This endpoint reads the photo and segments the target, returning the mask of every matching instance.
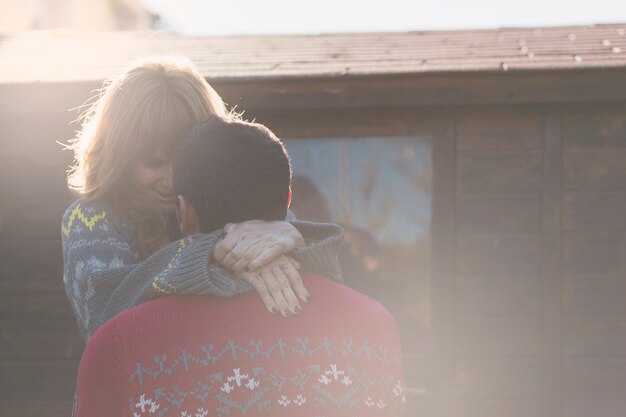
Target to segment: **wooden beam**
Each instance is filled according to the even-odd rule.
[[[448,123],[433,132],[433,200],[431,242],[432,258],[432,316],[433,342],[432,351],[434,379],[442,379],[450,382],[455,376],[457,370],[456,355],[457,280],[456,265],[456,230],[455,226],[456,212],[456,115],[453,123]]]
[[[395,75],[379,76],[341,76],[318,78],[295,78],[243,80],[208,80],[228,104],[242,110],[301,109],[420,106],[556,103],[594,103],[602,101],[626,101],[626,71],[615,69],[557,71],[472,73]],[[18,114],[56,111],[76,107],[94,95],[100,84],[93,82],[72,82],[66,83],[0,84],[0,113]]]
[[[520,73],[494,73],[361,77],[340,77],[321,79],[292,79],[225,82],[215,82],[214,86],[230,105],[237,105],[240,109],[273,108],[318,108],[416,106],[470,105],[540,103],[570,103],[626,100],[626,73],[622,70],[599,70],[595,71],[563,71]]]
[[[543,306],[542,323],[542,351],[541,357],[543,409],[545,417],[557,417],[563,415],[563,384],[562,377],[563,369],[562,346],[562,317],[563,311],[562,298],[562,239],[561,235],[562,225],[562,196],[563,184],[562,177],[563,155],[563,142],[561,128],[561,114],[555,110],[546,114],[544,126],[543,139],[543,217],[542,237],[543,241],[542,260],[542,302]]]

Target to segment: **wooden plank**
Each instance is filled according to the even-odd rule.
[[[546,417],[554,417],[562,415],[561,357],[562,353],[562,258],[561,224],[562,198],[562,146],[561,119],[559,114],[551,112],[545,116],[542,133],[543,139],[543,179],[542,238],[541,244],[542,260],[541,264],[542,276],[541,292],[542,296],[541,337],[541,388],[543,406],[542,415]]]
[[[62,278],[63,274],[62,271],[50,272],[37,266],[31,266],[23,264],[17,265],[0,265],[0,293],[16,293],[57,292],[59,293],[64,291],[64,286]]]
[[[276,109],[297,108],[306,109],[352,107],[414,106],[537,103],[592,102],[626,100],[626,76],[620,68],[583,71],[488,72],[469,74],[425,74],[389,76],[340,77],[336,75],[327,78],[291,77],[282,79],[236,80],[209,80],[229,105],[236,105],[241,109]],[[92,95],[92,91],[100,87],[100,82],[73,82],[64,83],[2,84],[0,88],[0,106],[10,107],[15,114],[20,112],[31,114],[51,107],[51,103],[58,103],[55,108],[67,109],[79,104]]]
[[[461,111],[458,121],[458,147],[459,151],[478,150],[523,151],[541,150],[541,120],[538,115],[517,109],[486,109],[480,108]]]
[[[457,229],[459,233],[467,234],[472,233],[491,233],[495,234],[516,233],[538,233],[541,229],[541,194],[535,193],[528,194],[458,194],[457,199]]]
[[[458,296],[461,316],[490,316],[515,315],[537,315],[540,310],[540,282],[538,277],[512,277],[501,276],[499,277],[461,277],[459,284],[459,292]]]
[[[540,398],[541,387],[540,380],[541,376],[539,360],[531,359],[488,359],[464,358],[461,365],[464,371],[466,384],[465,385],[466,399],[487,399],[491,400],[506,399],[536,399]]]
[[[564,332],[564,340],[563,351],[566,356],[604,357],[609,356],[626,356],[626,316],[618,316],[614,317],[604,316],[567,316],[565,321]]]
[[[540,334],[540,320],[536,317],[508,317],[502,318],[459,319],[460,339],[459,347],[461,355],[476,357],[507,357],[534,356],[538,354],[541,339]]]
[[[71,202],[71,199],[62,199],[58,200],[41,200],[19,201],[0,201],[0,217],[2,220],[1,226],[0,241],[11,241],[27,239],[31,240],[36,239],[59,239],[61,235],[61,220],[64,212]]]
[[[71,319],[74,315],[65,293],[38,293],[32,294],[28,293],[22,294],[10,294],[2,293],[0,296],[0,317],[7,319],[41,319],[45,318],[58,319],[58,318]]]
[[[564,390],[566,401],[602,400],[609,401],[623,401],[626,396],[626,359],[589,359],[569,358],[564,361]]]
[[[54,400],[46,401],[28,400],[30,401],[0,401],[0,415],[4,416],[19,417],[31,417],[35,416],[58,417],[68,417],[72,415],[73,401]]]
[[[432,138],[438,129],[444,126],[452,128],[453,120],[449,117],[451,109],[434,109],[415,107],[391,108],[377,107],[379,108],[350,108],[340,109],[320,108],[313,111],[305,109],[257,109],[245,110],[243,117],[248,120],[253,120],[268,125],[280,138],[296,138],[353,137],[388,137],[392,141],[394,136],[407,137],[425,137]]]
[[[60,320],[45,318],[33,320],[13,319],[5,318],[0,323],[0,356],[3,360],[12,359],[31,359],[35,360],[48,359],[80,359],[85,343],[80,335],[74,319]]]
[[[13,400],[20,400],[27,403],[31,400],[42,401],[46,400],[65,401],[73,399],[75,390],[75,383],[79,362],[74,360],[48,360],[26,361],[0,360],[0,368],[2,372],[0,378],[0,401]]]
[[[590,190],[603,190],[622,191],[626,190],[626,148],[594,147],[592,148],[579,148],[569,149],[564,151],[564,184],[567,190],[577,190],[581,189]]]
[[[22,240],[10,242],[0,242],[0,264],[5,268],[17,267],[32,270],[45,271],[50,274],[56,274],[61,277],[63,265],[61,239],[54,239],[52,240]]]
[[[591,191],[582,190],[565,192],[563,198],[563,229],[568,231],[581,230],[603,230],[607,231],[626,230],[626,192],[613,192]]]
[[[78,107],[97,94],[97,90],[102,86],[101,82],[80,82],[64,83],[44,83],[10,84],[0,85],[0,105],[1,113],[14,116],[33,117],[33,115],[47,115],[52,116],[62,114],[68,115],[68,110]],[[78,114],[74,111],[69,111],[71,119],[76,118]]]
[[[296,79],[245,81],[213,81],[213,85],[229,104],[245,109],[262,108],[299,108],[383,106],[483,105],[490,104],[586,102],[612,100],[624,100],[626,96],[626,75],[617,70],[599,70],[595,71],[564,71],[524,73],[498,73],[398,76],[358,77],[336,77],[329,79]]]
[[[565,273],[572,274],[609,274],[618,273],[624,270],[624,255],[622,247],[624,240],[623,234],[619,233],[599,231],[600,232],[567,232],[563,233],[563,268]]]
[[[455,221],[456,199],[455,186],[456,174],[454,170],[456,153],[456,134],[454,126],[444,125],[434,134],[435,138],[433,146],[433,205],[431,237],[432,268],[431,273],[432,285],[431,324],[432,332],[433,372],[437,377],[449,379],[454,377],[456,370],[456,356],[455,351],[457,332],[456,325],[457,286],[455,264]]]
[[[465,402],[465,417],[528,417],[541,415],[542,406],[538,401],[526,400],[509,401],[469,400]]]
[[[612,103],[599,107],[597,106],[587,107],[583,110],[574,112],[568,112],[563,119],[563,129],[564,145],[566,149],[580,147],[587,148],[626,147],[626,110],[623,103]]]
[[[429,392],[417,395],[406,394],[407,400],[407,404],[410,404],[410,408],[407,407],[405,414],[408,416],[435,416],[458,417],[465,417],[465,404],[461,394],[457,392],[453,395],[440,394],[435,392],[431,389]],[[457,387],[456,391],[461,391]]]
[[[540,191],[542,186],[541,163],[541,154],[537,152],[522,152],[508,153],[500,152],[496,153],[490,152],[488,153],[459,153],[457,160],[457,191],[462,192],[482,193],[499,192],[519,193]]]
[[[573,315],[626,315],[626,278],[622,275],[608,276],[568,277],[564,287],[564,305],[566,314]]]
[[[541,270],[541,240],[539,235],[533,234],[497,234],[477,235],[469,234],[467,235],[459,235],[457,239],[457,257],[458,273],[465,275],[537,275]]]
[[[22,157],[30,155],[36,155],[49,158],[61,154],[71,154],[71,151],[63,151],[63,146],[56,142],[66,143],[75,136],[75,132],[81,126],[69,124],[78,116],[77,112],[68,112],[66,108],[59,107],[51,103],[49,112],[37,113],[15,114],[9,109],[5,112],[0,112],[0,126],[2,126],[0,138],[0,155],[10,155]]]
[[[626,401],[583,401],[569,400],[565,402],[564,414],[570,417],[587,417],[591,416],[596,417],[623,417],[626,409]]]
[[[72,156],[68,153],[55,157],[31,155],[20,158],[16,158],[3,154],[0,158],[0,201],[33,200],[50,199],[48,200],[70,199],[73,195],[67,190],[66,181],[66,172],[72,160]]]

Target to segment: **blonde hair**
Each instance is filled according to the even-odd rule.
[[[149,156],[159,151],[172,157],[176,141],[185,130],[213,115],[227,116],[226,108],[221,98],[189,60],[176,57],[151,57],[134,63],[112,80],[105,82],[99,97],[81,117],[82,127],[68,147],[74,151],[75,162],[68,173],[68,188],[89,199],[103,198],[112,204],[124,220],[137,224],[139,252],[145,258],[168,242],[165,214],[150,206],[137,190],[128,190],[128,172],[131,164],[139,158]]]

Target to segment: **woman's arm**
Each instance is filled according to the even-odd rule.
[[[64,263],[64,280],[66,293],[74,310],[80,331],[87,340],[99,326],[122,311],[147,300],[170,293],[195,294],[210,294],[220,296],[230,296],[251,290],[250,285],[208,261],[221,232],[193,235],[169,244],[145,260],[140,262],[131,245],[130,238],[119,230],[122,225],[113,213],[98,205],[79,200],[68,209],[64,215],[62,231]]]
[[[338,225],[327,223],[318,223],[295,220],[291,222],[254,220],[237,224],[227,224],[224,228],[226,233],[224,239],[217,244],[213,256],[215,260],[236,273],[244,271],[254,271],[265,265],[279,256],[287,254],[300,263],[305,270],[340,282],[342,281],[340,267],[338,259],[338,251],[343,239],[343,229]]]

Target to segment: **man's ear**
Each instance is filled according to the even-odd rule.
[[[200,232],[200,226],[198,217],[195,209],[191,203],[182,195],[178,195],[177,197],[179,204],[179,214],[178,218],[181,235],[185,237],[192,234]]]
[[[290,185],[289,190],[287,204],[287,208],[289,208],[291,203],[292,197],[292,190]]]

